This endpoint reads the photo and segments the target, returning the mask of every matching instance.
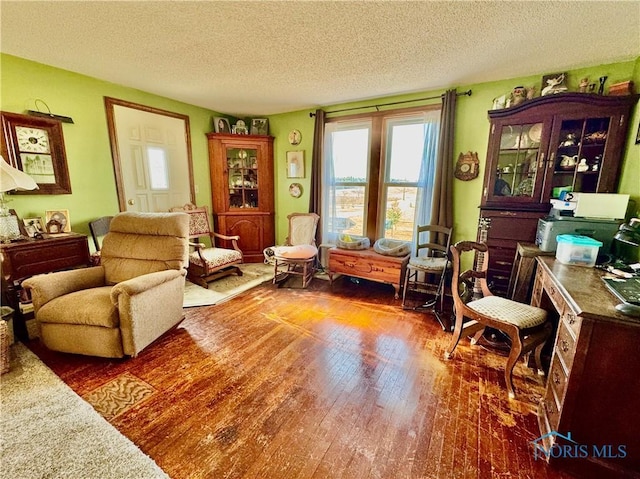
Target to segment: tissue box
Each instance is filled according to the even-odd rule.
[[[580,235],[558,235],[556,239],[558,244],[556,255],[557,260],[564,264],[590,267],[594,267],[599,249],[604,243],[589,237]]]

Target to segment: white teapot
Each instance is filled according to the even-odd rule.
[[[577,155],[571,156],[565,155],[561,155],[560,167],[563,168],[567,169],[575,167],[575,166],[578,162],[578,157]]]

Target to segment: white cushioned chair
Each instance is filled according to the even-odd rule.
[[[182,213],[120,213],[112,219],[109,232],[104,238],[101,250],[101,264],[97,266],[36,276],[23,281],[23,286],[31,292],[40,338],[49,349],[63,352],[106,357],[136,356],[143,349],[183,319],[183,302],[188,246],[189,217]]]
[[[534,349],[538,374],[544,374],[541,363],[541,351],[552,330],[552,325],[547,319],[547,312],[543,309],[492,295],[488,287],[486,277],[489,261],[487,245],[483,243],[464,241],[451,246],[453,273],[451,289],[454,301],[455,317],[455,328],[450,344],[445,353],[445,358],[450,359],[461,337],[474,336],[472,344],[476,343],[484,331],[485,327],[494,328],[506,334],[510,342],[510,350],[505,369],[505,381],[509,397],[515,397],[512,379],[513,368],[519,359]],[[470,270],[460,273],[460,259],[463,252],[480,253],[483,258],[476,270]],[[473,299],[472,289],[481,289],[480,298]],[[469,320],[465,323],[465,317]]]
[[[273,247],[274,271],[273,283],[279,285],[291,275],[298,275],[302,277],[302,287],[306,288],[312,279],[317,269],[317,263],[318,251],[315,239],[318,221],[320,217],[314,213],[293,213],[288,215],[289,225],[289,233],[283,246]]]
[[[189,255],[189,261],[187,277],[190,281],[208,289],[208,283],[231,274],[244,275],[238,265],[243,263],[243,255],[238,245],[239,236],[228,236],[217,233],[210,227],[208,211],[206,207],[198,207],[189,203],[182,207],[173,207],[170,211],[187,213],[190,218],[189,232],[190,246],[193,250]],[[218,247],[215,240],[224,240],[230,244],[231,248]],[[210,246],[199,241],[203,238],[208,238]]]

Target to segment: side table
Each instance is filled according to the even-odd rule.
[[[20,309],[20,291],[22,281],[34,275],[87,266],[90,264],[88,242],[86,235],[74,233],[66,233],[58,235],[44,235],[44,239],[29,239],[0,245],[0,258],[2,270],[2,289],[7,305],[14,309],[14,330],[16,338],[24,342],[28,340],[25,318]]]

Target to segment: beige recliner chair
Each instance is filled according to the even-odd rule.
[[[105,357],[134,356],[183,319],[182,309],[188,251],[189,217],[186,213],[126,213],[117,214],[111,222],[110,230],[103,240],[100,266],[55,273],[33,277],[23,282],[23,286],[31,291],[36,319],[42,341],[50,349],[63,352]]]

